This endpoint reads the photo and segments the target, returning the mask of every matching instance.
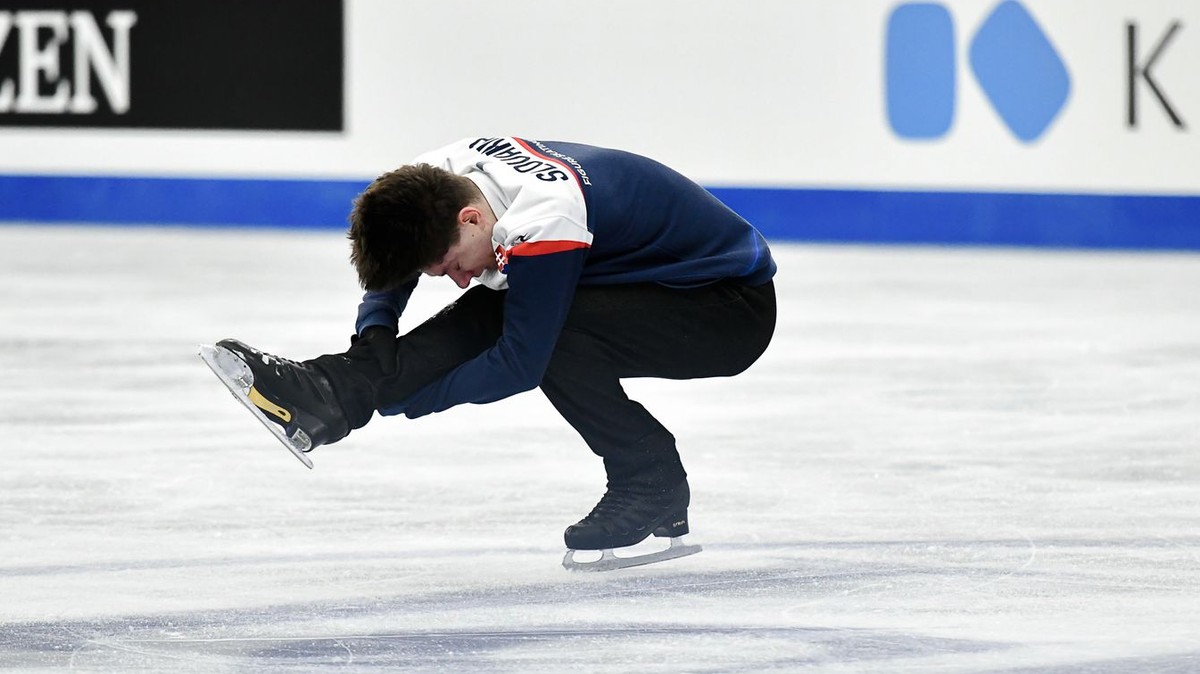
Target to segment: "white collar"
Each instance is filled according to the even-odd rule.
[[[507,210],[509,204],[504,201],[503,192],[493,179],[483,168],[481,164],[474,164],[465,176],[477,186],[492,209],[497,221],[501,218]]]

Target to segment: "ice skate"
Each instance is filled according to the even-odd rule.
[[[563,567],[572,571],[606,571],[650,564],[686,556],[700,552],[702,546],[685,544],[681,537],[689,532],[687,510],[690,500],[690,491],[686,480],[669,491],[649,494],[628,490],[610,488],[588,516],[565,530],[564,539],[568,550],[563,560]],[[618,555],[616,551],[636,545],[651,535],[670,539],[670,548],[658,552],[629,556]],[[575,554],[584,550],[601,552],[600,559],[593,561],[576,561]]]
[[[348,433],[348,428],[326,377],[311,365],[296,362],[261,352],[238,341],[226,339],[213,346],[200,345],[199,355],[237,399],[310,470],[314,465],[306,453],[317,447],[340,439]]]

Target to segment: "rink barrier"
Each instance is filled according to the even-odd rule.
[[[760,229],[768,239],[836,243],[923,244],[1179,250],[1200,250],[1200,196],[923,191],[729,187],[710,187],[712,193]],[[31,223],[83,223],[144,226],[255,227],[299,229],[343,229],[354,197],[368,184],[364,180],[233,179],[51,176],[0,176],[0,221]]]

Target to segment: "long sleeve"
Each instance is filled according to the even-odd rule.
[[[377,292],[369,292],[365,294],[358,308],[356,324],[356,333],[361,335],[367,328],[374,326],[381,326],[389,328],[394,332],[398,329],[398,321],[407,305],[408,301],[418,282],[420,276],[414,276],[411,281],[393,290]]]
[[[540,384],[571,305],[587,253],[587,246],[568,243],[558,246],[518,246],[511,251],[507,268],[509,287],[505,302],[503,334],[494,346],[394,406],[379,411],[386,415],[403,414],[411,418],[442,411],[461,403],[488,403],[534,388]]]

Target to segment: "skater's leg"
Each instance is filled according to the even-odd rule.
[[[493,290],[480,285],[462,294],[459,299],[408,333],[397,338],[395,368],[380,381],[376,392],[375,407],[380,408],[404,399],[429,383],[493,346],[501,336],[503,320],[503,305],[506,292]]]
[[[374,334],[358,339],[348,352],[321,356],[308,361],[297,362],[261,351],[234,339],[223,340],[200,353],[229,389],[292,449],[306,452],[325,444],[332,444],[368,422],[378,407],[405,397],[493,345],[501,333],[504,294],[481,286],[464,293],[461,298],[409,333],[397,338]]]
[[[675,290],[653,285],[579,289],[541,387],[553,405],[604,461],[609,489],[590,514],[564,532],[565,542],[570,549],[599,549],[631,545],[650,535],[675,537],[688,533],[687,509],[691,497],[673,435],[641,405],[629,399],[619,381],[624,377],[655,377],[679,379],[734,375],[744,370],[760,356],[771,339],[775,321],[775,299],[772,285],[749,288],[730,282],[688,290]]]
[[[652,285],[580,288],[541,386],[549,400],[596,454],[602,457],[611,483],[651,482],[672,485],[684,477],[672,434],[638,403],[629,399],[620,383],[620,378],[645,377],[680,379],[734,375],[744,370],[760,356],[771,339],[775,321],[774,288],[769,284],[751,289],[731,281],[693,289],[673,289]]]
[[[637,482],[647,488],[678,483],[685,475],[675,444],[675,437],[639,403],[629,398],[607,359],[596,356],[605,345],[588,334],[574,330],[565,330],[560,337],[550,364],[540,388],[558,412],[581,436],[592,451],[603,459],[609,483],[627,485]]]
[[[322,356],[311,361],[328,377],[349,420],[351,430],[365,425],[376,410],[401,400],[495,344],[502,331],[504,292],[477,285],[461,295],[459,299],[408,333],[397,337],[394,346],[394,357],[385,365],[367,350],[353,347],[345,353]]]

